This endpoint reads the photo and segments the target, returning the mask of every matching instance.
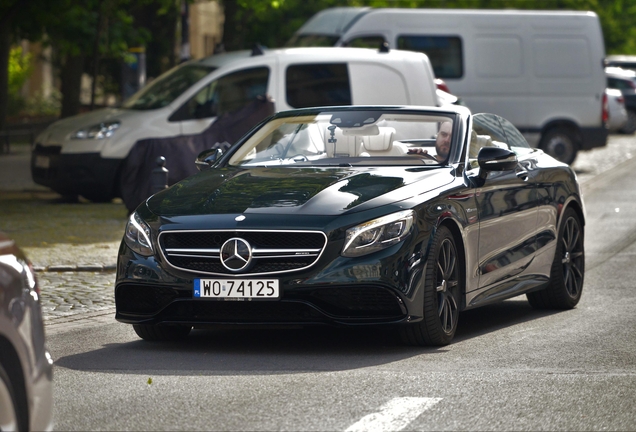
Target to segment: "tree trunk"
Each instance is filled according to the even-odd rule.
[[[8,67],[11,41],[11,37],[8,26],[0,27],[0,130],[4,129],[8,112]]]
[[[237,20],[238,5],[236,0],[223,0],[223,6],[225,19],[223,29],[223,43],[226,51],[234,51],[242,48],[241,33],[239,28],[237,28],[239,24]]]
[[[76,56],[68,55],[61,70],[61,87],[62,97],[61,118],[77,115],[80,111],[81,104],[80,100],[81,82],[84,66],[84,56],[80,55]]]
[[[96,90],[99,71],[100,54],[99,51],[100,40],[102,36],[104,20],[102,4],[100,3],[98,13],[98,20],[97,29],[94,41],[93,52],[92,78],[91,91],[91,95],[90,110],[92,111],[95,106]]]

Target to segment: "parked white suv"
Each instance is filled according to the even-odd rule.
[[[313,106],[346,105],[439,105],[432,67],[426,54],[397,50],[385,51],[357,48],[293,48],[287,49],[245,51],[215,55],[205,59],[185,63],[165,73],[130,98],[119,108],[109,108],[57,121],[37,137],[32,154],[32,174],[34,181],[66,196],[80,195],[92,201],[107,201],[119,195],[126,201],[126,192],[138,186],[140,179],[149,178],[152,167],[145,162],[158,154],[166,156],[171,184],[196,171],[194,162],[197,152],[213,147],[228,146],[259,121],[276,111]],[[183,163],[175,167],[179,157]]]

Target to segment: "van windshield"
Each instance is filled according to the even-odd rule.
[[[172,69],[159,77],[151,83],[133,95],[122,104],[123,108],[138,110],[149,110],[161,108],[169,104],[194,84],[216,69],[214,67],[197,64],[190,64]]]

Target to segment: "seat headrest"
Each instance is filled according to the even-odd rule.
[[[363,145],[366,151],[387,151],[391,150],[393,141],[393,137],[395,133],[395,129],[391,127],[379,127],[379,134],[374,136],[367,136],[363,137]]]

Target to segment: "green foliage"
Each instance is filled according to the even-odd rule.
[[[41,92],[36,93],[33,97],[26,100],[21,112],[27,116],[38,117],[44,116],[49,117],[58,117],[60,112],[62,95],[58,90],[54,89],[49,96],[46,96]]]
[[[12,95],[17,95],[32,73],[33,72],[32,55],[28,53],[23,53],[22,47],[16,47],[11,49],[9,57],[9,64],[8,68],[9,76],[8,83],[9,93]]]
[[[23,53],[22,47],[15,47],[10,50],[8,68],[8,90],[7,113],[10,115],[15,115],[21,112],[27,103],[20,94],[20,91],[32,73],[33,69],[32,60],[32,56],[27,53]]]

